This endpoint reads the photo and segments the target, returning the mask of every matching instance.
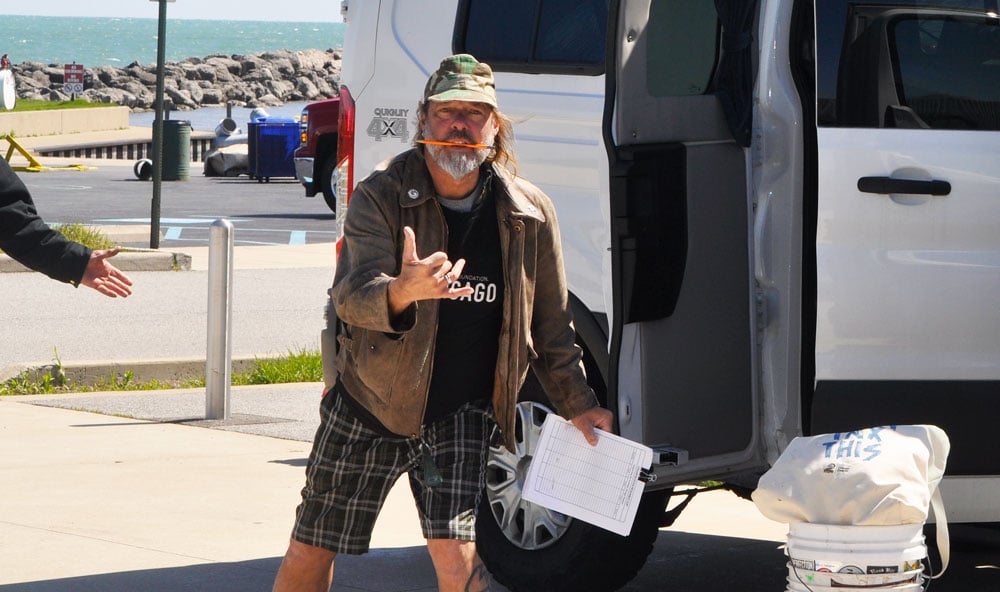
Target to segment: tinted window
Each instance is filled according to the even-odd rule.
[[[984,0],[902,0],[859,4],[844,2],[817,2],[817,118],[820,126],[1000,130],[1000,26],[1000,20],[990,14]]]
[[[687,96],[704,94],[709,88],[718,53],[718,17],[713,0],[658,0],[650,4],[648,27],[647,90],[651,96]]]
[[[504,2],[488,1],[468,1],[468,19],[466,24],[465,47],[456,48],[458,52],[470,53],[480,60],[492,64],[503,62],[527,61],[530,54],[533,41],[533,31],[536,18],[535,14],[537,2],[533,0],[509,0]]]
[[[460,6],[454,46],[454,51],[470,53],[499,71],[511,71],[601,74],[604,69],[604,56],[608,9],[608,0],[464,0]]]
[[[931,128],[1000,130],[1000,28],[995,24],[984,23],[981,19],[932,19],[904,18],[891,24],[891,37],[896,59],[899,103],[912,110],[914,114]]]

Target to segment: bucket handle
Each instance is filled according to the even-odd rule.
[[[930,505],[935,517],[936,527],[936,540],[938,549],[942,564],[940,570],[937,574],[929,576],[932,580],[939,578],[944,574],[948,567],[950,558],[950,540],[947,519],[943,502],[940,491],[937,487],[932,495]]]

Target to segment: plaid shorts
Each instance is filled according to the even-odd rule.
[[[338,394],[331,392],[326,396],[321,409],[321,421],[308,462],[301,503],[297,509],[292,538],[306,544],[345,554],[361,554],[368,551],[373,527],[389,490],[403,473],[409,473],[410,487],[417,505],[424,537],[475,540],[475,513],[484,483],[485,462],[495,425],[492,413],[484,404],[466,404],[456,412],[424,427],[418,438],[386,437],[363,424]],[[441,484],[434,484],[432,472],[425,473],[424,451],[429,453],[441,477]]]

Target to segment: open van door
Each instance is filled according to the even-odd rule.
[[[660,450],[656,472],[658,485],[758,471],[764,463],[759,448],[755,315],[751,250],[752,204],[747,177],[748,111],[731,108],[742,99],[749,106],[753,72],[751,60],[756,2],[734,2],[720,14],[712,0],[623,0],[612,2],[604,134],[610,161],[610,191],[612,295],[609,398],[618,418],[620,434]]]

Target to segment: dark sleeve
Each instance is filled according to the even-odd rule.
[[[0,250],[27,267],[45,274],[54,279],[67,283],[78,284],[82,278],[91,255],[91,249],[67,239],[60,233],[49,227],[38,215],[28,190],[10,167],[5,159],[0,158]]]

